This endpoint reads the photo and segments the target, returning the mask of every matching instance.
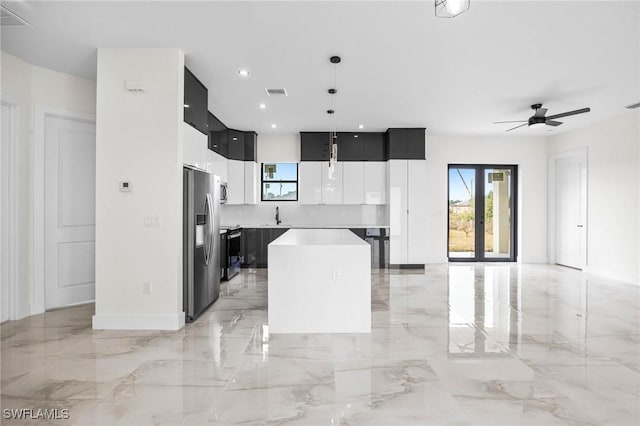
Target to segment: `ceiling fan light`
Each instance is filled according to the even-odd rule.
[[[468,10],[470,6],[470,0],[435,0],[435,15],[438,17],[451,18],[456,16]]]

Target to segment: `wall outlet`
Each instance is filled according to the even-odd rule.
[[[120,181],[119,184],[119,188],[120,192],[131,192],[132,190],[132,186],[131,181]]]
[[[338,280],[342,279],[342,273],[341,268],[335,267],[332,270],[332,279],[334,280]]]
[[[143,294],[151,294],[152,292],[152,287],[151,283],[148,282],[144,282],[143,285]]]

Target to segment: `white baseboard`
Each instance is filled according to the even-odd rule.
[[[183,312],[175,315],[121,315],[97,314],[93,316],[93,329],[135,330],[166,330],[173,331],[181,329],[185,324],[185,316]]]
[[[549,259],[546,257],[538,256],[534,256],[528,257],[530,256],[522,257],[518,256],[518,263],[527,264],[549,264]]]
[[[636,285],[640,285],[640,281],[637,276],[626,274],[620,274],[619,272],[595,267],[590,267],[588,266],[583,269],[583,272],[591,274],[600,276],[606,278],[623,282],[630,284]]]

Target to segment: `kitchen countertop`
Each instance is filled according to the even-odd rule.
[[[368,243],[362,240],[354,234],[343,229],[294,229],[287,232],[269,244],[270,246],[279,245],[311,245],[356,246],[368,246]]]
[[[314,225],[282,224],[278,225],[274,224],[245,224],[241,225],[236,225],[242,228],[283,228],[306,229],[338,229],[361,228],[389,228],[389,225],[324,225]]]

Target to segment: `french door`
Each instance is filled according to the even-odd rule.
[[[515,229],[517,189],[517,167],[512,165],[451,164],[448,169],[448,261],[516,261],[516,252]]]

